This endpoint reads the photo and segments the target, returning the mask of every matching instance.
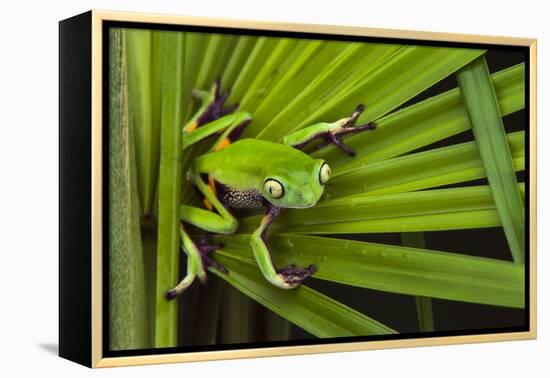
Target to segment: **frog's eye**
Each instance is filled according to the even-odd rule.
[[[284,188],[282,184],[278,181],[274,179],[267,179],[264,184],[264,188],[267,193],[269,193],[270,196],[275,199],[281,198],[284,194]]]
[[[324,184],[330,179],[331,175],[331,170],[327,163],[323,163],[323,164],[321,167],[319,174],[319,179],[321,184]]]

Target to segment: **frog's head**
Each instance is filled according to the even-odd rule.
[[[327,163],[320,159],[311,159],[307,162],[303,161],[290,169],[287,167],[279,167],[271,171],[265,178],[261,192],[264,198],[272,204],[279,207],[288,208],[305,208],[314,206],[319,200],[324,191],[324,186],[329,179],[331,174],[331,170]]]

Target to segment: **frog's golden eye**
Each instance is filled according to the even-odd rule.
[[[264,188],[267,193],[269,193],[270,196],[275,199],[281,198],[284,194],[284,188],[282,184],[278,181],[274,179],[267,179],[264,184]]]
[[[327,163],[323,163],[323,164],[321,167],[319,174],[319,179],[321,184],[324,184],[330,179],[331,175],[331,170]]]

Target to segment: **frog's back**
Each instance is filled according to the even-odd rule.
[[[290,167],[303,162],[304,166],[309,165],[312,158],[302,152],[287,145],[255,139],[241,139],[221,150],[205,154],[196,158],[194,164],[194,172],[208,174],[217,181],[236,189],[260,189],[266,176],[272,167]]]

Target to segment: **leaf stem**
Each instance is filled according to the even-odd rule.
[[[432,301],[430,297],[415,296],[415,300],[418,320],[419,331],[424,332],[433,332],[434,328],[432,306]],[[409,247],[425,249],[426,247],[424,232],[412,232],[410,233],[401,233],[402,244]]]
[[[163,32],[160,37],[162,62],[161,135],[159,189],[157,260],[156,293],[155,347],[166,347],[177,346],[177,326],[178,312],[177,301],[168,301],[165,297],[165,292],[178,283],[180,260],[179,213],[181,183],[182,127],[183,123],[182,110],[182,99],[184,50],[183,33]]]

